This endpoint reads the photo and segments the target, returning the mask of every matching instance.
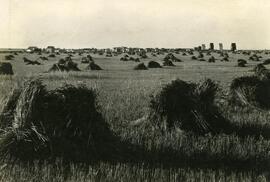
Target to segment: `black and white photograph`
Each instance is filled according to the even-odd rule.
[[[77,0],[0,0],[0,182],[270,182],[270,0]]]

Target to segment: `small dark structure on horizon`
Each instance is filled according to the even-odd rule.
[[[237,49],[236,43],[231,43],[231,51],[235,52]]]
[[[214,50],[214,43],[210,43],[209,45],[209,49],[212,50]]]

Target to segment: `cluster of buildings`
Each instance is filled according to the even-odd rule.
[[[149,53],[149,52],[153,53],[164,52],[174,51],[187,50],[191,50],[189,49],[177,49],[157,48],[142,48],[122,47],[118,47],[102,49],[93,48],[73,49],[66,49],[56,48],[53,46],[49,46],[45,48],[40,48],[36,46],[29,46],[25,51],[29,53],[39,52],[52,53],[77,53],[75,52],[82,53],[97,53],[114,54],[118,54],[125,53],[134,54]]]
[[[79,53],[93,53],[104,54],[104,53],[108,55],[111,54],[119,54],[123,53],[136,54],[155,53],[177,51],[186,51],[191,50],[193,49],[187,48],[177,48],[173,49],[163,48],[137,48],[127,47],[121,46],[123,47],[118,47],[102,49],[93,48],[73,49],[66,49],[56,48],[53,46],[49,46],[45,48],[39,48],[35,46],[30,46],[32,47],[28,47],[25,51],[29,53],[39,52],[54,53],[74,53],[78,52]],[[215,50],[214,46],[214,42],[209,44],[209,49],[207,49],[205,43],[200,46],[194,48],[194,50],[200,50],[198,51],[205,50]],[[231,43],[231,51],[236,51],[236,43]],[[223,44],[219,42],[219,50],[223,52]]]
[[[114,53],[127,53],[132,54],[149,53],[155,53],[164,52],[179,51],[184,50],[188,50],[190,49],[185,49],[177,48],[173,49],[163,48],[139,48],[123,47],[115,47],[109,50]]]
[[[214,43],[210,43],[209,45],[209,49],[207,49],[205,44],[203,44],[200,46],[193,48],[196,50],[215,50]],[[231,47],[230,50],[232,51],[236,51],[237,49],[236,43],[231,43]],[[217,50],[222,51],[225,50],[223,48],[223,44],[221,43],[217,44],[219,45],[219,49]]]
[[[37,53],[41,52],[50,53],[74,53],[78,51],[82,52],[83,51],[89,51],[94,49],[71,49],[57,48],[53,46],[48,46],[45,48],[40,48],[36,46],[31,46],[29,47],[28,47],[25,51],[29,53],[35,53],[33,52]]]
[[[48,46],[47,48],[41,49],[43,48],[39,48],[36,46],[32,46],[28,47],[25,51],[29,53],[38,52],[42,52],[53,53],[58,52],[61,50],[58,48],[53,47],[55,46]]]

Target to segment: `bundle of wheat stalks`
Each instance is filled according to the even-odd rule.
[[[254,69],[255,73],[254,75],[235,78],[232,82],[230,88],[230,103],[234,105],[245,106],[260,107],[258,108],[269,109],[270,107],[270,75],[269,70],[266,69],[262,64],[258,64]]]
[[[157,95],[152,97],[150,104],[150,118],[155,124],[164,128],[171,128],[176,126],[181,128],[182,130],[189,131],[199,134],[211,133],[228,132],[230,131],[230,124],[220,113],[214,102],[216,94],[218,90],[218,86],[216,83],[209,79],[199,83],[188,83],[184,81],[178,79],[165,86]]]
[[[41,80],[37,79],[33,79],[26,82],[23,88],[13,94],[4,108],[0,118],[0,125],[1,129],[0,136],[0,152],[2,157],[11,157],[15,159],[26,160],[56,158],[60,157],[68,160],[89,161],[99,160],[101,158],[105,158],[114,153],[115,147],[112,142],[115,138],[98,110],[96,102],[96,95],[95,91],[84,86],[76,86],[68,85],[52,90],[48,90]]]

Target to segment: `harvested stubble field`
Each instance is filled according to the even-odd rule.
[[[166,67],[143,70],[132,70],[138,63],[131,61],[120,61],[122,55],[109,57],[92,54],[93,60],[104,70],[94,71],[85,69],[86,65],[81,63],[81,58],[87,54],[80,55],[74,54],[72,59],[82,71],[78,72],[47,72],[60,58],[64,58],[68,54],[60,54],[43,61],[39,60],[42,65],[24,65],[23,56],[35,61],[39,56],[48,56],[48,54],[37,55],[37,54],[20,53],[10,61],[13,67],[14,76],[0,76],[0,104],[2,110],[13,89],[22,86],[24,81],[30,78],[40,78],[49,90],[53,90],[66,84],[77,85],[85,84],[89,88],[93,88],[97,93],[97,100],[98,108],[111,129],[126,148],[110,160],[101,160],[93,164],[75,163],[69,163],[60,159],[53,162],[49,161],[36,161],[27,163],[5,159],[1,159],[0,181],[141,181],[270,181],[269,171],[270,167],[270,112],[266,110],[244,107],[234,107],[227,104],[225,100],[231,82],[236,77],[253,74],[252,69],[259,63],[268,58],[264,53],[257,54],[263,57],[260,62],[250,61],[248,55],[229,53],[229,62],[222,62],[218,53],[203,57],[207,61],[212,55],[217,59],[215,63],[204,61],[192,60],[191,55],[173,54],[183,62],[174,62],[175,67]],[[217,81],[221,85],[222,93],[219,97],[218,104],[223,116],[236,126],[234,132],[227,134],[214,134],[197,135],[193,133],[183,131],[178,128],[164,131],[149,126],[147,116],[149,112],[150,95],[155,95],[167,84],[177,78],[186,81],[198,82],[207,78]],[[154,57],[149,54],[147,59],[139,59],[146,64],[150,61],[156,61],[162,65],[162,61],[166,54]],[[237,59],[249,60],[246,67],[237,67]],[[5,60],[6,54],[0,54],[0,60]],[[123,155],[119,159],[118,155]],[[194,54],[198,56],[199,52]]]

